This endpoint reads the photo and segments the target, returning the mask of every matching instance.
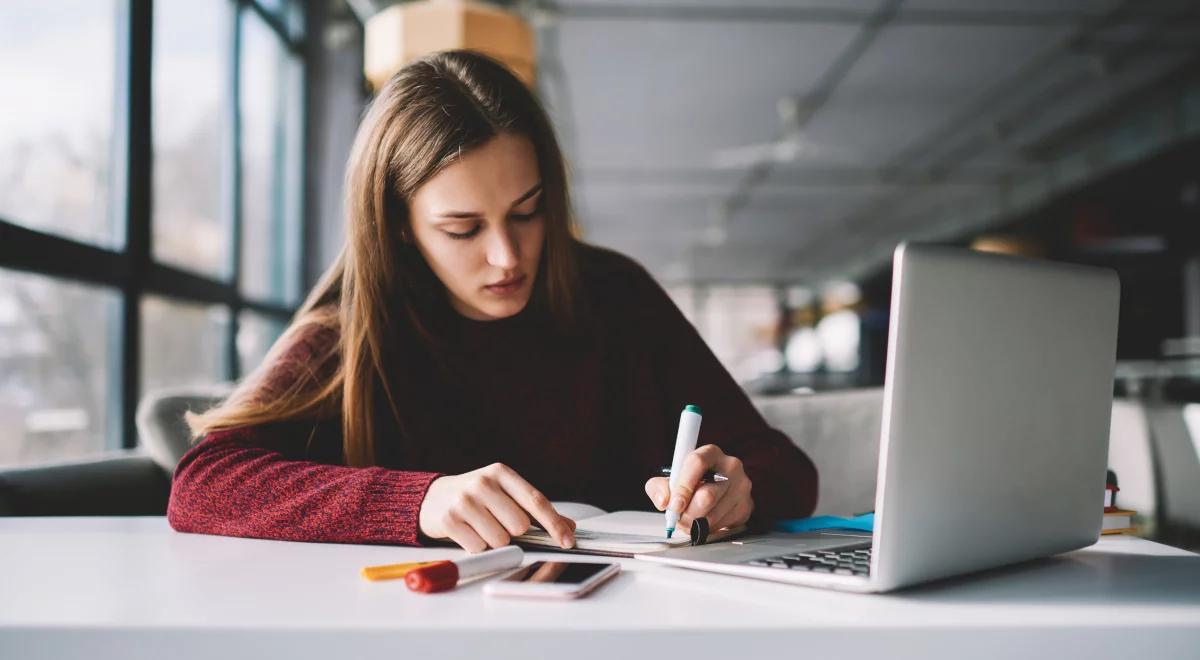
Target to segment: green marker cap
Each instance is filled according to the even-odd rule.
[[[686,412],[691,412],[700,415],[702,414],[699,406],[691,404],[687,404],[684,410]]]

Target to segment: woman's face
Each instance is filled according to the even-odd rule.
[[[537,159],[531,142],[523,136],[500,134],[444,168],[417,190],[409,204],[413,239],[423,257],[448,291],[452,307],[463,316],[477,320],[493,320],[512,316],[524,309],[532,293],[544,240],[544,222],[541,205],[542,187]]]

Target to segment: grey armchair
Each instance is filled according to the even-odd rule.
[[[170,489],[170,475],[152,460],[136,452],[121,452],[85,461],[0,470],[0,515],[7,516],[146,515],[161,515],[165,513]]]
[[[232,384],[218,384],[209,386],[195,386],[164,389],[153,392],[144,397],[139,405],[136,416],[140,445],[150,458],[169,474],[173,473],[179,461],[191,445],[190,433],[183,418],[187,411],[201,412],[214,406],[232,392]]]

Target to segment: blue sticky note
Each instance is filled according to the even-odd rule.
[[[785,520],[778,521],[775,526],[776,530],[790,533],[826,530],[831,529],[846,529],[873,532],[874,513],[868,513],[863,515],[848,518],[835,516],[817,516],[808,518]]]

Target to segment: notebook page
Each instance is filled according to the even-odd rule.
[[[690,536],[678,530],[669,541],[665,537],[664,518],[662,513],[631,511],[620,511],[577,521],[576,538],[576,551],[629,556],[636,553],[652,552],[689,544]],[[518,543],[535,546],[552,547],[558,546],[543,529],[532,527],[526,533],[515,539]]]
[[[552,505],[559,514],[577,522],[586,519],[605,515],[607,512],[593,505],[576,502],[553,502]]]

